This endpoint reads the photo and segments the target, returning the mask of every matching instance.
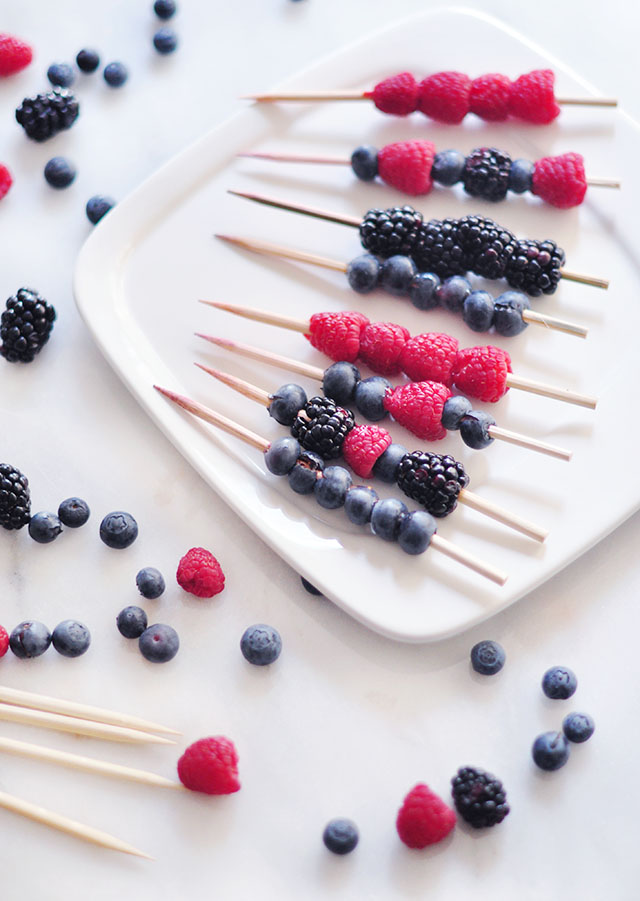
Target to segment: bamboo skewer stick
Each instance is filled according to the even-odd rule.
[[[459,492],[458,501],[462,504],[528,537],[541,543],[545,541],[549,534],[548,530],[543,528],[528,520],[513,513],[465,488]]]
[[[239,99],[262,103],[285,102],[311,102],[334,101],[353,101],[372,100],[371,92],[358,90],[326,90],[321,92],[302,92],[268,93],[241,95]],[[617,107],[618,103],[617,98],[593,96],[586,97],[555,97],[556,102],[560,105],[570,105],[604,107]]]
[[[566,462],[570,461],[572,457],[572,452],[557,446],[527,436],[523,436],[518,433],[493,425],[488,428],[489,434],[492,438],[510,443],[520,447],[544,454]]]
[[[135,743],[176,744],[171,740],[157,735],[128,728],[62,715],[0,703],[0,721],[5,721],[34,726],[107,740]]]
[[[595,409],[597,405],[597,398],[566,389],[548,385],[534,380],[509,374],[506,379],[506,383],[508,387],[542,396],[547,397],[590,409]]]

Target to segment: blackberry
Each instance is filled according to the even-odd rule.
[[[561,269],[565,262],[565,253],[556,243],[550,240],[541,241],[525,240],[517,241],[514,252],[510,256],[503,274],[511,286],[532,296],[554,293],[561,278]]]
[[[491,827],[501,822],[509,812],[509,806],[506,802],[506,793],[501,782],[491,774],[479,769],[468,767],[459,768],[457,775],[452,778],[452,794],[456,809],[462,818],[474,828],[480,828]]]
[[[460,242],[458,219],[447,219],[441,220],[433,219],[423,225],[420,231],[419,239],[412,253],[413,258],[419,270],[433,273],[441,279],[445,279],[451,276],[465,273],[467,269],[463,247]]]
[[[434,517],[445,517],[455,509],[459,492],[469,484],[469,478],[462,464],[456,461],[452,456],[422,451],[415,451],[404,456],[400,463],[396,478],[399,488],[409,497],[419,503]]]
[[[402,207],[395,207],[384,210],[378,209],[371,209],[365,215],[359,229],[362,246],[371,253],[385,258],[396,255],[413,256],[412,252],[418,241],[423,223],[423,215],[407,204]]]
[[[0,463],[0,526],[8,530],[19,529],[28,524],[30,517],[30,494],[27,477],[9,463]]]
[[[496,149],[483,147],[474,150],[467,156],[462,174],[462,180],[465,191],[472,196],[479,197],[492,201],[499,201],[505,199],[509,184],[509,178],[512,161],[509,154]]]
[[[506,268],[518,245],[515,235],[487,217],[468,215],[458,220],[458,230],[460,243],[464,251],[465,269],[488,279],[498,279],[504,277]]]
[[[41,94],[31,98],[25,98],[15,114],[17,121],[24,129],[28,137],[38,142],[42,142],[52,137],[60,131],[70,128],[78,117],[79,111],[79,103],[69,90],[57,88],[49,92]]]
[[[0,317],[0,338],[2,342],[0,353],[8,362],[31,362],[48,341],[56,315],[55,309],[33,289],[21,288],[6,301],[6,308]]]
[[[337,458],[340,454],[343,441],[347,434],[356,425],[353,413],[338,406],[329,398],[317,396],[310,399],[296,418],[291,428],[291,433],[305,449],[315,452],[325,460]]]

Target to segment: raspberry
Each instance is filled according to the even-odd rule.
[[[404,373],[413,381],[430,380],[443,383],[447,386],[451,385],[451,372],[457,358],[459,343],[455,338],[446,334],[436,333],[424,333],[409,338],[402,351],[400,358],[400,364]]]
[[[4,627],[0,626],[0,658],[6,655],[7,651],[9,647],[9,636]]]
[[[372,92],[365,92],[365,97],[371,98],[378,109],[385,113],[401,116],[407,115],[417,110],[418,94],[418,86],[412,74],[405,72],[388,78],[377,84]]]
[[[406,796],[397,816],[396,827],[400,838],[404,844],[411,848],[421,849],[438,842],[445,838],[455,826],[456,820],[455,813],[436,795],[423,783],[416,785]]]
[[[360,337],[363,329],[369,322],[367,317],[356,311],[334,313],[329,312],[313,314],[310,320],[310,332],[304,335],[314,347],[326,354],[333,360],[338,361],[354,362],[358,358],[360,347]]]
[[[471,84],[469,99],[469,105],[470,111],[486,121],[505,121],[509,115],[509,103],[511,84],[510,79],[505,75],[490,73],[481,76],[473,80]]]
[[[392,442],[390,434],[384,429],[375,425],[358,425],[347,434],[342,446],[342,454],[346,462],[360,478],[371,478],[373,467],[377,460],[386,450]]]
[[[9,76],[21,70],[30,64],[32,57],[32,51],[30,46],[20,39],[4,33],[0,34],[0,76]]]
[[[421,112],[437,121],[449,124],[459,124],[469,111],[469,102],[471,82],[466,74],[455,72],[440,72],[424,79],[419,86],[419,102],[418,106]]]
[[[396,374],[402,371],[399,359],[406,342],[410,336],[409,331],[402,326],[393,323],[383,322],[367,323],[361,334],[359,356],[372,370],[383,375]]]
[[[561,209],[567,209],[581,204],[586,193],[587,185],[585,174],[583,157],[577,153],[566,153],[560,156],[543,158],[535,162],[532,183],[532,193],[538,195],[546,202]]]
[[[0,199],[2,199],[8,192],[13,182],[12,177],[6,166],[0,163]]]
[[[190,745],[179,759],[177,766],[179,779],[186,788],[212,795],[230,794],[240,790],[237,767],[238,757],[234,744],[228,739],[222,736],[202,738]]]
[[[508,389],[506,383],[507,375],[512,371],[510,356],[504,349],[489,345],[472,347],[459,351],[457,359],[452,371],[452,382],[458,390],[469,397],[473,397],[485,402],[496,402],[505,395]]]
[[[378,174],[383,181],[402,192],[411,195],[427,194],[431,190],[433,183],[431,176],[431,170],[436,150],[434,144],[428,141],[405,141],[387,145],[378,152]]]
[[[437,382],[423,381],[410,383],[396,388],[385,396],[384,406],[394,419],[418,437],[425,440],[432,441],[443,439],[447,433],[441,422],[442,412],[445,403],[451,396],[451,391],[445,386]]]
[[[511,116],[536,124],[547,124],[554,120],[560,113],[560,108],[554,98],[554,74],[550,69],[536,70],[519,77],[511,86],[509,101],[509,112]]]
[[[176,575],[178,583],[184,590],[199,597],[211,597],[219,593],[223,590],[225,582],[224,574],[218,562],[211,552],[203,548],[197,547],[190,549],[180,560]]]

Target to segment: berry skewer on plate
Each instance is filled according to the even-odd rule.
[[[403,72],[386,78],[367,91],[355,90],[297,93],[277,93],[249,95],[242,98],[262,102],[294,101],[298,102],[371,100],[380,112],[398,116],[405,116],[417,111],[436,121],[447,124],[458,124],[470,113],[490,122],[503,121],[512,118],[534,124],[548,124],[558,117],[561,105],[617,107],[617,99],[594,96],[588,97],[555,97],[554,90],[555,75],[551,69],[540,69],[524,74],[513,81],[506,75],[494,73],[482,75],[472,80],[465,74],[455,71],[446,71],[433,74],[418,82],[411,73]]]
[[[429,194],[435,183],[448,188],[460,183],[469,195],[495,202],[505,200],[508,191],[518,194],[530,192],[552,206],[566,210],[583,203],[588,186],[620,188],[620,181],[613,179],[598,178],[586,179],[583,156],[575,152],[546,157],[534,162],[523,159],[513,160],[507,152],[494,148],[482,147],[472,150],[467,156],[456,150],[437,151],[431,141],[416,140],[391,143],[378,150],[371,145],[361,145],[354,150],[350,158],[302,155],[289,153],[243,152],[238,157],[280,162],[350,166],[359,180],[370,182],[376,178],[406,194],[416,196]]]
[[[325,509],[337,509],[343,506],[350,521],[362,526],[370,524],[373,532],[384,540],[397,542],[406,553],[413,555],[421,554],[429,547],[446,555],[480,575],[501,586],[506,582],[506,574],[438,535],[436,520],[424,510],[410,512],[403,503],[393,498],[379,500],[375,492],[366,486],[353,486],[348,471],[339,466],[330,466],[316,471],[313,490],[316,501]],[[304,470],[308,465],[308,456],[294,437],[284,438],[272,443],[241,425],[193,400],[156,385],[155,389],[190,414],[238,438],[263,453],[265,466],[275,476],[287,476],[297,467]]]

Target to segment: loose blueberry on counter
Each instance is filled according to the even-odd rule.
[[[576,743],[581,743],[588,740],[593,734],[595,730],[595,723],[592,717],[585,713],[572,712],[565,717],[562,724],[564,734],[569,741]]]
[[[411,555],[417,555],[423,553],[429,545],[436,530],[436,523],[434,517],[425,511],[418,510],[410,513],[401,519],[397,540],[399,545],[404,552]]]
[[[297,440],[291,437],[287,437],[278,440],[269,446],[264,454],[265,464],[268,470],[274,475],[281,476],[288,474],[294,467],[301,452],[300,446]]]
[[[437,153],[434,157],[431,172],[431,176],[433,180],[442,185],[448,187],[452,186],[460,180],[466,161],[464,155],[455,150],[446,150]]]
[[[380,264],[376,257],[370,254],[364,254],[355,258],[348,263],[346,273],[349,285],[355,292],[363,294],[369,293],[377,287],[380,275]]]
[[[153,44],[157,52],[163,55],[168,55],[176,50],[178,43],[178,39],[176,34],[173,29],[167,28],[163,28],[156,32],[153,38]]]
[[[386,541],[396,541],[398,538],[401,524],[403,519],[408,513],[408,509],[403,502],[395,498],[389,498],[380,501],[374,506],[371,519],[371,529],[374,534]]]
[[[368,145],[361,145],[354,150],[351,156],[351,164],[354,174],[361,180],[366,181],[370,181],[374,179],[378,173],[378,151],[374,146]]]
[[[52,636],[48,629],[43,623],[35,621],[24,621],[14,628],[9,639],[10,648],[17,657],[22,659],[40,656],[50,647]]]
[[[458,313],[462,311],[465,300],[472,291],[471,285],[468,280],[461,276],[452,276],[444,281],[437,290],[436,294],[440,305],[445,309],[454,313]]]
[[[287,383],[279,388],[274,394],[270,396],[270,403],[268,409],[269,415],[282,425],[292,425],[299,411],[304,407],[307,402],[307,394],[301,386],[293,383]]]
[[[29,521],[28,532],[32,539],[39,543],[51,543],[62,531],[62,529],[59,518],[53,513],[41,511],[33,515]]]
[[[71,620],[65,620],[57,625],[53,631],[52,636],[52,643],[56,651],[65,657],[74,658],[83,655],[89,648],[91,641],[91,636],[87,627],[83,624],[77,621]]]
[[[90,509],[86,501],[76,497],[70,497],[61,502],[58,509],[58,516],[62,524],[70,528],[77,528],[82,526],[88,521],[90,514]]]
[[[388,416],[388,412],[384,406],[384,399],[391,386],[390,382],[382,376],[373,376],[359,381],[356,386],[354,396],[355,405],[364,418],[371,422],[377,422]]]
[[[117,62],[112,62],[107,65],[103,72],[103,76],[106,83],[111,87],[117,88],[125,84],[128,78],[128,71],[124,64]]]
[[[344,818],[335,818],[328,823],[323,833],[323,842],[328,850],[335,854],[344,855],[349,853],[354,850],[358,843],[359,835],[356,824],[351,820]]]
[[[153,7],[155,13],[160,19],[165,20],[169,19],[176,13],[176,5],[175,0],[155,0]]]
[[[263,624],[254,624],[246,629],[241,638],[240,645],[241,651],[246,660],[250,663],[257,666],[265,666],[274,662],[280,655],[282,648],[282,641],[279,632],[271,626]]]
[[[350,488],[347,493],[345,500],[345,512],[349,520],[356,525],[365,525],[370,522],[374,506],[378,500],[378,495],[372,488],[363,485],[359,485]]]
[[[349,405],[353,399],[357,385],[361,379],[360,370],[351,362],[340,361],[333,364],[325,370],[322,383],[324,395],[333,399],[338,405]]]
[[[539,768],[548,771],[553,771],[558,769],[565,765],[569,757],[570,749],[566,736],[560,732],[549,731],[540,735],[535,739],[532,749],[532,756],[534,761]]]
[[[345,502],[347,493],[352,483],[351,476],[347,470],[339,466],[330,466],[325,469],[321,478],[316,481],[314,488],[314,492],[317,503],[325,509],[336,509],[342,506]]]
[[[572,696],[575,692],[577,688],[577,679],[572,670],[567,667],[556,666],[547,670],[544,674],[542,680],[542,688],[544,693],[548,698],[555,699],[566,699]]]
[[[485,291],[473,291],[464,300],[462,311],[462,316],[463,320],[471,330],[478,332],[487,332],[493,323],[494,311],[494,302],[492,297]]]
[[[301,582],[306,591],[311,594],[317,596],[322,596],[322,592],[320,591],[307,580],[304,577],[300,576]]]
[[[147,628],[148,624],[147,615],[143,609],[134,605],[130,605],[121,610],[116,619],[117,628],[123,637],[130,639],[139,638]]]
[[[176,656],[180,645],[178,634],[171,626],[164,624],[154,624],[146,629],[138,639],[140,652],[149,662],[160,663],[168,662]]]
[[[156,599],[162,595],[166,587],[164,578],[158,569],[151,567],[145,567],[138,572],[136,576],[136,584],[141,595],[147,599]]]
[[[299,456],[294,466],[289,472],[287,476],[290,488],[296,493],[304,495],[312,493],[315,487],[316,482],[323,471],[325,466],[324,460],[318,455],[309,451],[302,451]]]
[[[132,515],[123,511],[115,511],[106,515],[103,519],[100,525],[99,532],[101,540],[109,547],[115,549],[124,549],[128,547],[136,540],[138,533],[138,526],[136,521]]]
[[[527,160],[521,159],[517,159],[512,161],[509,173],[509,177],[508,188],[515,193],[521,194],[531,190],[534,170],[534,164]]]
[[[87,201],[86,208],[86,215],[90,222],[95,225],[112,209],[115,204],[115,200],[107,196],[99,195],[95,195]]]
[[[435,308],[439,305],[438,291],[441,285],[441,281],[439,277],[433,273],[425,272],[420,272],[415,275],[409,287],[409,298],[414,307],[421,310],[427,310]]]
[[[475,644],[472,648],[470,653],[471,665],[476,672],[485,675],[493,675],[499,672],[503,668],[506,658],[504,650],[500,644],[491,640],[484,640]]]
[[[408,452],[406,448],[398,444],[392,443],[376,461],[373,467],[373,475],[382,481],[388,483],[395,483],[398,470],[401,460],[406,456]]]
[[[75,73],[73,69],[70,65],[63,63],[57,63],[49,66],[47,73],[47,77],[51,84],[55,86],[65,88],[71,86],[75,80]]]
[[[462,395],[454,395],[445,402],[441,416],[441,421],[442,425],[446,430],[450,431],[459,430],[463,417],[470,413],[472,409],[471,403],[467,398]]]
[[[488,430],[491,426],[496,424],[495,419],[483,411],[472,411],[463,416],[460,422],[460,432],[462,439],[466,445],[473,449],[484,449],[494,441]]]
[[[76,55],[76,63],[81,71],[88,74],[96,71],[100,63],[100,59],[98,53],[92,49],[83,49]]]
[[[412,283],[416,274],[416,265],[410,257],[401,255],[395,255],[385,259],[381,267],[380,276],[380,284],[383,289],[394,296],[404,296],[408,294]]]
[[[44,169],[44,175],[45,179],[50,186],[58,189],[62,189],[67,187],[75,180],[77,172],[76,168],[70,161],[63,157],[54,157],[47,162]]]

